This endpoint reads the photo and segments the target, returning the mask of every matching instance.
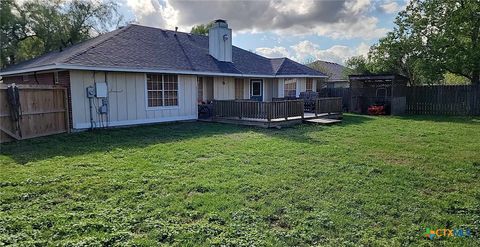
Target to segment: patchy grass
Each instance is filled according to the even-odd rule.
[[[256,246],[330,245],[334,246],[423,245],[480,245],[478,230],[480,223],[480,120],[471,118],[409,117],[372,117],[347,115],[343,124],[329,127],[303,125],[281,130],[269,130],[238,126],[206,123],[181,123],[61,135],[2,145],[0,157],[0,244],[51,245],[175,245],[180,246],[215,245]],[[476,237],[466,238],[438,238],[432,241],[423,238],[426,227],[435,228],[471,228]]]

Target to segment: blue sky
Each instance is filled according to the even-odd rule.
[[[218,18],[227,20],[234,33],[233,41],[234,45],[268,57],[288,57],[297,61],[302,62],[320,59],[339,63],[343,63],[347,58],[352,56],[366,54],[370,45],[374,44],[387,32],[393,28],[393,21],[397,13],[404,8],[407,0],[302,0],[228,1],[224,0],[218,1],[206,0],[194,1],[162,0],[121,0],[119,3],[121,12],[126,18],[139,24],[169,29],[179,27],[180,31],[189,32],[192,26],[208,22]]]

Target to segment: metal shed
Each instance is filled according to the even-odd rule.
[[[351,100],[350,111],[352,112],[366,114],[368,111],[369,107],[376,106],[384,106],[386,114],[397,115],[404,114],[406,109],[406,99],[408,78],[397,74],[371,74],[369,75],[350,75],[349,77],[351,92]]]

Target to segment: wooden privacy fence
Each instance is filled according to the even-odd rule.
[[[324,113],[330,114],[334,113],[335,114],[341,113],[343,112],[342,101],[342,97],[330,97],[328,98],[319,98],[316,100],[315,109],[315,115],[322,114],[326,114]]]
[[[7,85],[0,85],[0,142],[5,142],[13,140],[19,140],[60,133],[69,132],[69,123],[67,95],[67,88],[53,85],[17,85],[19,89],[19,95],[21,106],[21,110],[19,122],[20,131],[16,128],[17,124],[10,117],[11,111],[8,101],[7,90]]]
[[[323,88],[319,90],[319,97],[330,98],[334,97],[338,97],[342,98],[342,107],[344,111],[348,111],[349,108],[351,103],[351,89],[349,88]]]
[[[407,101],[406,110],[408,114],[435,115],[480,115],[480,85],[436,85],[434,86],[417,86],[408,88],[407,93]]]
[[[304,104],[303,100],[292,100],[268,102],[251,101],[241,100],[213,100],[214,117],[219,118],[227,118],[250,119],[265,119],[269,121],[282,118],[286,120],[291,117],[303,117],[304,113]]]

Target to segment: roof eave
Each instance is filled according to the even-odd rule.
[[[190,75],[198,75],[221,76],[246,77],[255,77],[276,78],[299,77],[309,77],[322,78],[326,78],[329,76],[319,75],[310,75],[306,74],[290,75],[279,75],[257,74],[248,74],[226,73],[211,72],[205,71],[181,70],[171,70],[159,69],[139,68],[117,67],[109,67],[87,66],[83,65],[61,64],[52,64],[50,65],[40,66],[26,69],[12,70],[13,71],[0,72],[0,76],[5,76],[19,74],[29,73],[38,71],[53,70],[57,69],[76,70],[87,70],[100,71],[123,72],[152,73],[170,73]]]
[[[293,74],[291,75],[276,75],[275,78],[286,78],[299,77],[301,78],[305,77],[316,78],[328,78],[328,76],[324,75],[316,75],[300,74]]]
[[[36,66],[38,67],[33,67],[26,69],[16,69],[9,71],[4,71],[6,72],[0,71],[0,76],[12,75],[28,73],[42,71],[48,70],[57,69],[57,65],[55,64],[47,64],[49,65]]]

